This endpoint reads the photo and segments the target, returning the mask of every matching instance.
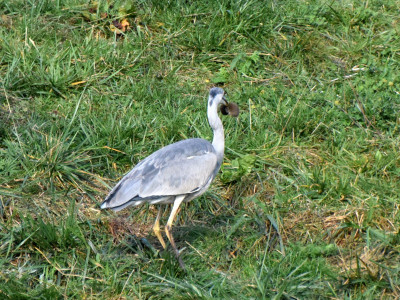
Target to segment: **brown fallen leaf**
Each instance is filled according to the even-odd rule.
[[[113,32],[115,32],[120,35],[124,33],[128,30],[129,30],[130,24],[127,19],[123,19],[122,21],[117,20],[113,20],[112,23],[111,25],[110,23],[110,30]]]
[[[121,23],[117,20],[113,20],[112,23],[112,25],[116,28],[120,30],[122,29],[122,27]]]

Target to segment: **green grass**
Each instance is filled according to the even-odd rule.
[[[400,295],[400,137],[400,47],[399,1],[192,1],[109,1],[45,0],[31,1],[13,0],[0,2],[0,298],[9,299],[301,299],[398,299]],[[238,119],[224,117],[226,144],[224,164],[217,178],[207,193],[181,208],[174,230],[174,235],[188,269],[183,273],[171,252],[152,249],[145,241],[161,249],[151,230],[157,208],[144,206],[117,213],[99,210],[98,205],[121,176],[140,160],[161,147],[179,140],[192,137],[213,138],[205,113],[208,89],[216,84],[228,92],[228,99],[239,104],[242,112]],[[109,25],[126,19],[131,27],[122,34]]]

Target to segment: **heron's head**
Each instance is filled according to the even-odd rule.
[[[232,102],[228,102],[224,96],[224,90],[220,88],[216,87],[210,89],[209,98],[209,107],[216,105],[216,106],[220,105],[220,110],[223,115],[228,115],[236,117],[239,115],[239,108],[237,104]]]
[[[217,106],[221,103],[226,105],[227,103],[227,102],[224,96],[224,91],[222,88],[214,87],[215,88],[211,88],[209,94],[209,99],[208,103],[210,107],[214,105],[218,105]]]

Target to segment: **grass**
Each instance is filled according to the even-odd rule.
[[[228,1],[110,1],[44,0],[34,1],[13,0],[0,3],[0,292],[1,299],[93,299],[378,299],[400,298],[400,159],[399,155],[400,57],[398,1]],[[163,146],[190,137],[213,138],[205,115],[207,90],[214,85],[223,86],[230,100],[239,104],[242,112],[238,119],[224,118],[226,145],[224,164],[216,180],[205,195],[182,207],[173,232],[189,271],[183,273],[172,253],[148,247],[146,241],[161,248],[151,230],[157,208],[144,206],[115,213],[99,210],[98,205],[119,178],[141,159]],[[121,26],[126,20],[130,28]]]

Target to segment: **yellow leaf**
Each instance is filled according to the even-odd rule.
[[[85,81],[76,81],[78,82],[74,82],[69,85],[72,86],[73,86],[81,84],[87,82]]]
[[[124,32],[129,29],[130,23],[126,20],[128,19],[124,19],[120,22],[122,29],[123,33]]]
[[[284,34],[280,33],[279,33],[282,38],[286,41],[288,40],[286,36]]]
[[[126,153],[117,149],[109,147],[110,146],[103,146],[103,148],[115,151],[121,153],[126,154]]]

